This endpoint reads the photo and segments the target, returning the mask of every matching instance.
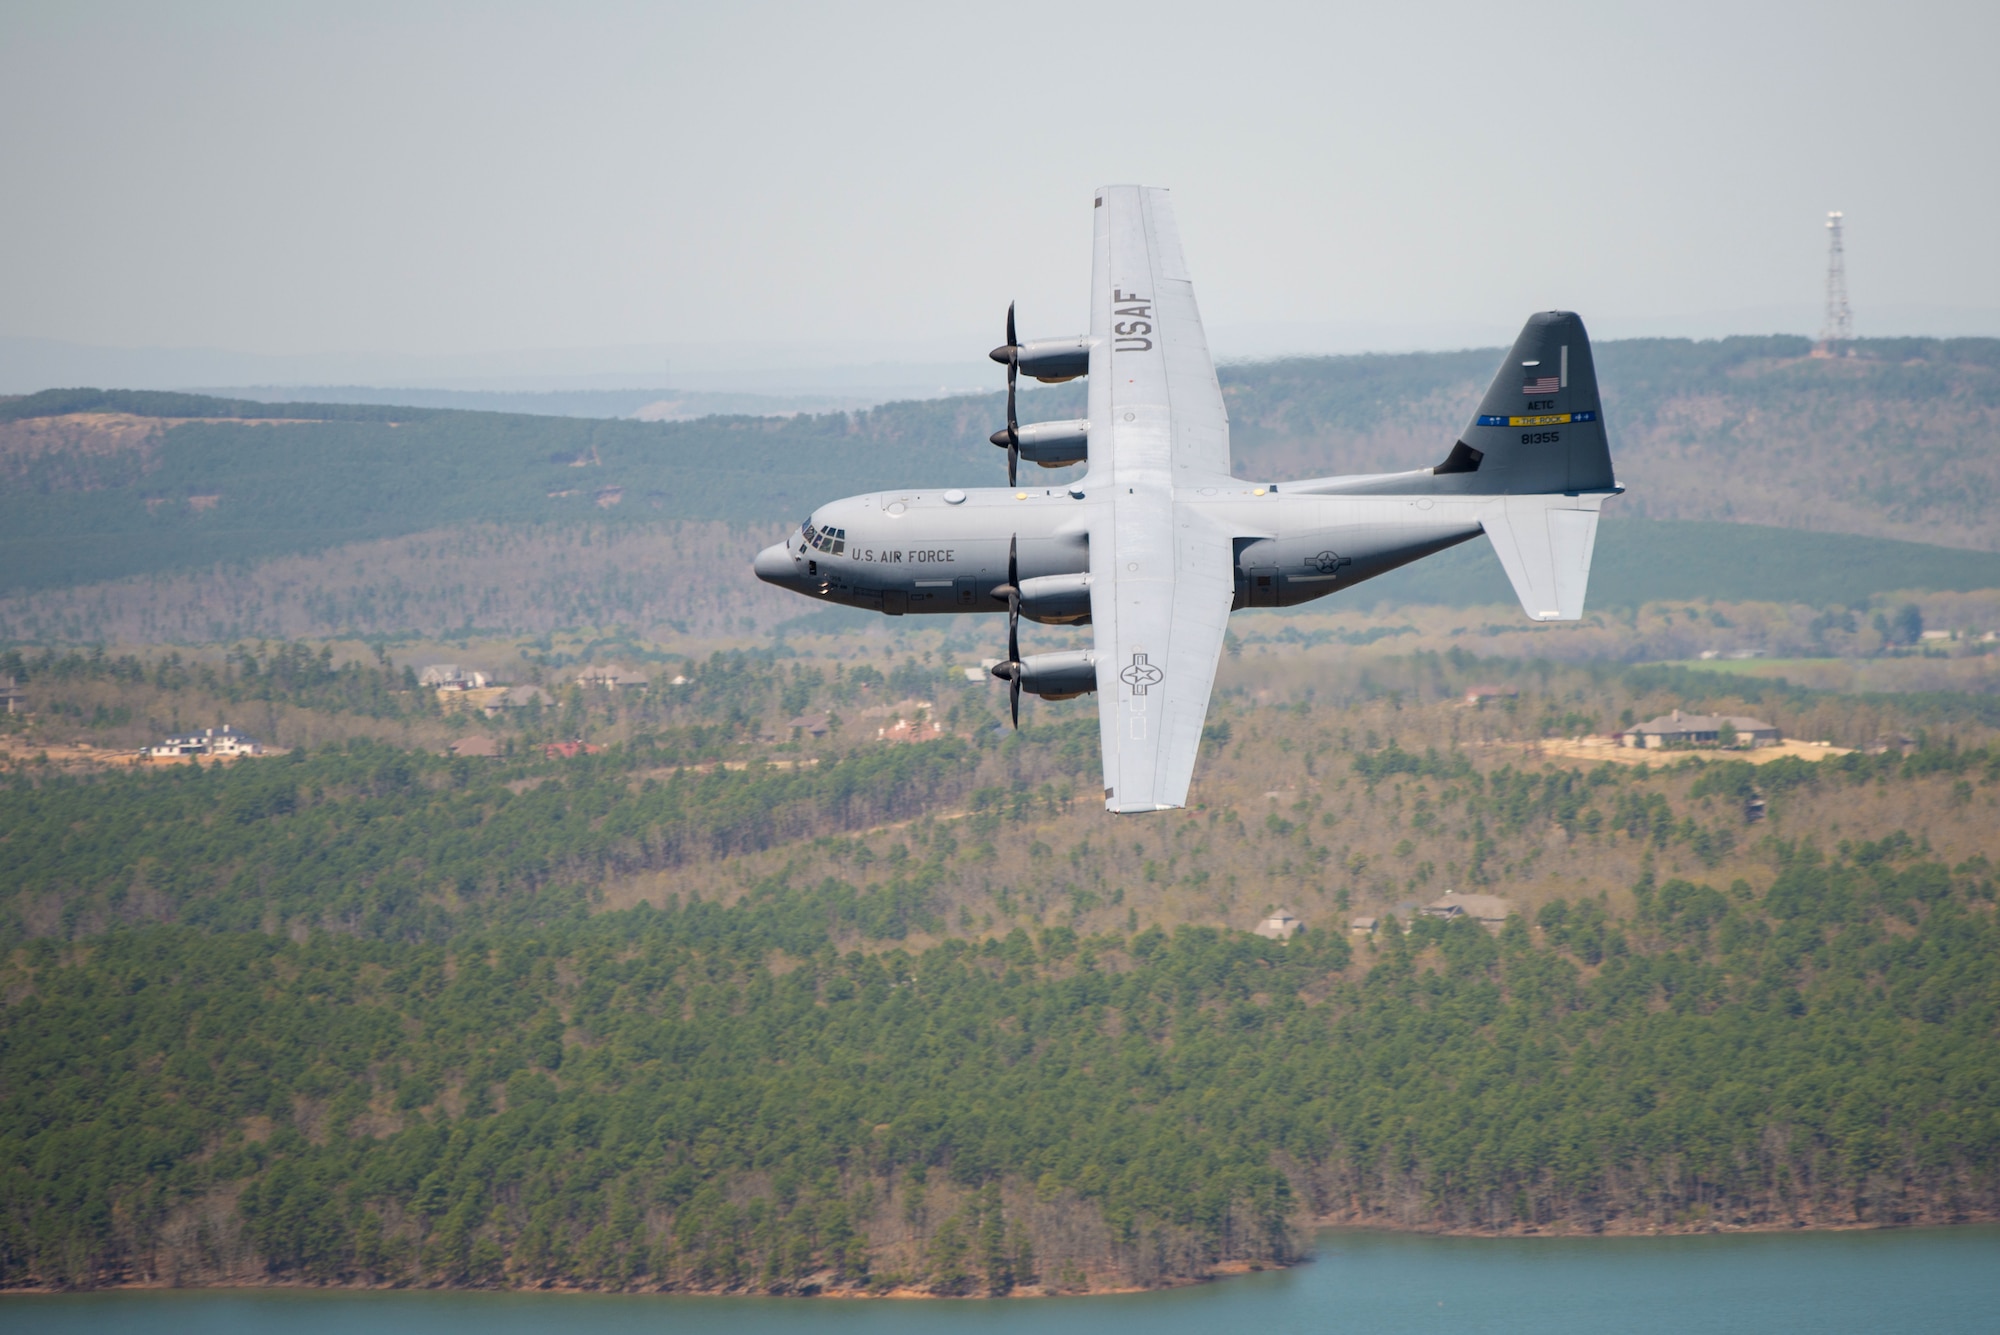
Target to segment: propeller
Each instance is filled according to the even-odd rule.
[[[1006,342],[989,354],[993,360],[1003,362],[1007,368],[1007,424],[1002,432],[995,432],[991,438],[995,445],[1004,444],[1008,451],[1008,482],[1010,487],[1016,486],[1019,454],[1018,423],[1016,404],[1016,391],[1019,347],[1016,333],[1015,304],[1010,301],[1006,319]]]
[[[1017,536],[1010,536],[1007,582],[993,590],[995,596],[1004,596],[1008,605],[1008,633],[1007,660],[993,668],[994,675],[1008,681],[1010,685],[1010,711],[1014,728],[1018,731],[1022,668],[1018,637],[1020,602],[1017,549]]]

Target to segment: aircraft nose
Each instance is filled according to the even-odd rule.
[[[765,548],[758,553],[753,563],[753,570],[757,577],[766,582],[783,585],[793,582],[796,578],[796,569],[792,558],[783,542]]]

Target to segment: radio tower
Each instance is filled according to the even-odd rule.
[[[1852,321],[1845,277],[1841,211],[1829,211],[1826,222],[1829,238],[1825,312],[1819,350],[1822,356],[1851,355]]]

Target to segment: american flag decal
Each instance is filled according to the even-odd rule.
[[[1523,387],[1523,393],[1530,396],[1554,394],[1559,390],[1560,377],[1554,375],[1537,377]]]

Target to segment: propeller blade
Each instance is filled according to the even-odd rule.
[[[1008,378],[1007,412],[1006,417],[1006,432],[1011,445],[1018,443],[1018,419],[1016,390],[1017,374],[1016,369],[1010,364]]]
[[[1010,487],[1017,485],[1017,472],[1019,456],[1018,425],[1016,405],[1017,364],[1010,360],[1007,367],[1007,425],[1008,481]]]
[[[1018,353],[1014,314],[1014,304],[1010,301],[1006,324],[1006,341],[1002,345],[991,350],[988,356],[994,361],[1011,365]]]
[[[995,432],[990,438],[996,446],[1003,445],[1008,449],[1008,481],[1010,487],[1017,485],[1019,450],[1016,404],[1016,389],[1018,373],[1018,345],[1014,302],[1009,302],[1006,319],[1006,342],[989,353],[991,359],[1007,366],[1007,388],[1008,392],[1007,425],[1004,431]]]
[[[1019,715],[1021,666],[1018,633],[1020,602],[1018,566],[1018,537],[1010,536],[1007,591],[1008,611],[1008,661],[1013,670],[1010,674],[1010,708],[1014,729],[1019,730]]]
[[[1017,537],[1010,536],[1010,547],[1008,571],[1007,594],[1009,623],[1008,628],[1008,653],[1010,662],[1019,663],[1018,626],[1020,603],[1017,550]]]

